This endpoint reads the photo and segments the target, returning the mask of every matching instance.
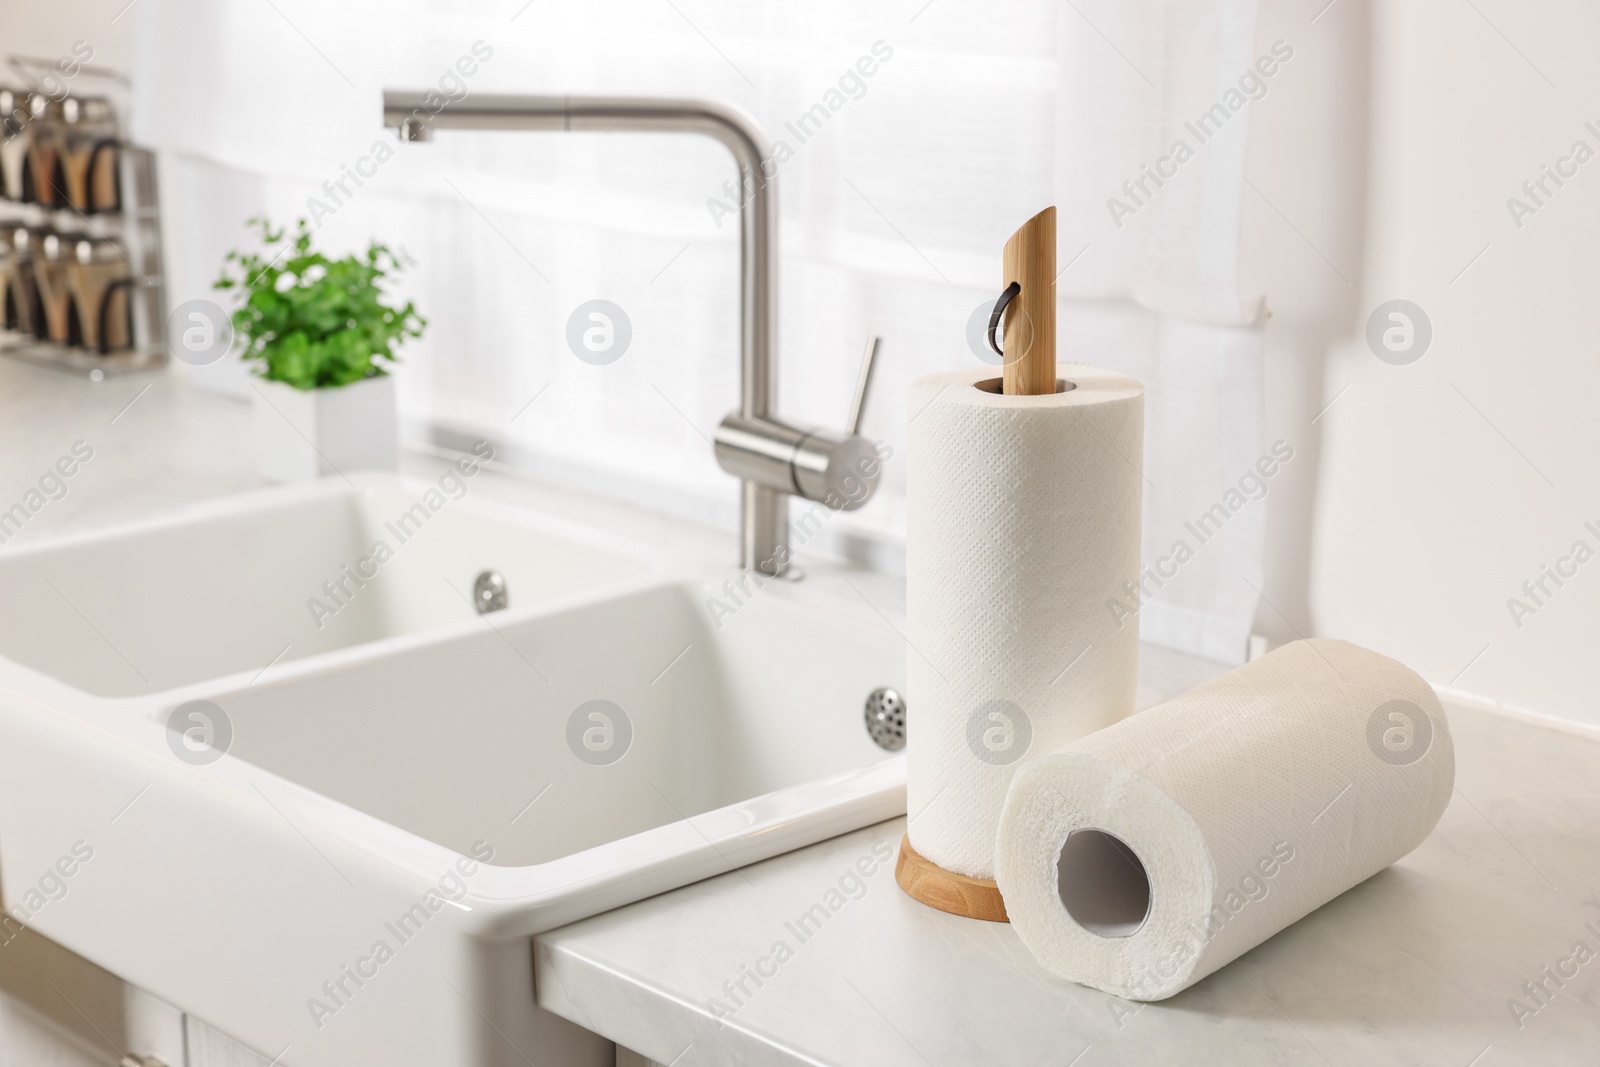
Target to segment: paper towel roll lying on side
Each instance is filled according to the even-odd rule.
[[[1056,372],[1068,389],[1042,395],[1002,395],[979,386],[1000,368],[976,368],[921,377],[911,387],[908,434],[907,536],[908,702],[908,836],[916,851],[947,871],[991,879],[996,828],[1012,774],[1023,758],[1044,753],[1133,713],[1137,686],[1138,626],[1118,624],[1105,605],[1139,577],[1143,388],[1135,379],[1083,365],[1061,363]]]
[[[997,880],[1013,925],[1028,949],[1052,974],[1138,1001],[1165,999],[1199,980],[1417,847],[1436,825],[1453,790],[1453,748],[1440,702],[1427,682],[1394,660],[1344,642],[1318,639],[1295,642],[1176,698],[1022,766],[1005,802],[996,848]]]

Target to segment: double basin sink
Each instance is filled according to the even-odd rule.
[[[862,725],[863,699],[878,686],[903,687],[903,644],[893,628],[857,603],[832,606],[781,581],[739,586],[737,572],[695,572],[622,535],[482,502],[453,474],[429,484],[370,474],[254,493],[197,507],[175,517],[0,553],[0,877],[10,916],[287,1063],[604,1063],[603,1042],[534,1007],[529,935],[904,812],[904,762],[875,746]],[[479,615],[474,581],[497,572],[510,606]]]

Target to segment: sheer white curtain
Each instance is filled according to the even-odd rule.
[[[378,124],[383,88],[438,88],[443,96],[492,92],[611,93],[705,96],[746,108],[782,147],[776,181],[780,214],[779,410],[791,420],[836,426],[844,419],[861,346],[869,331],[885,339],[865,430],[903,453],[905,388],[914,375],[971,364],[968,317],[995,296],[1003,239],[1042,205],[1061,203],[1063,355],[1137,373],[1149,386],[1146,555],[1158,560],[1186,520],[1216,501],[1260,452],[1260,343],[1255,304],[1238,294],[1234,263],[1247,106],[1132,215],[1116,220],[1105,202],[1169,149],[1184,120],[1207,109],[1254,59],[1254,0],[1193,3],[1114,0],[785,4],[723,0],[656,0],[558,5],[546,2],[143,0],[129,15],[140,19],[136,136],[164,151],[172,300],[204,296],[224,252],[244,240],[247,215],[317,216],[319,242],[339,252],[376,237],[403,248],[416,264],[401,283],[431,321],[426,338],[408,347],[399,381],[405,417],[515,443],[526,461],[551,476],[732,527],[737,487],[715,465],[705,438],[737,398],[737,249],[726,184],[735,177],[727,154],[711,141],[665,136],[441,133],[433,144],[396,145]],[[1224,660],[1242,656],[1260,570],[1262,509],[1247,509],[1140,607],[1145,636]],[[902,527],[903,463],[891,461],[875,502],[830,524],[830,547],[870,551],[892,568]],[[568,315],[592,298],[622,306],[632,323],[632,345],[618,362],[596,367],[574,357],[565,340]],[[237,366],[195,372],[218,388],[244,390]]]

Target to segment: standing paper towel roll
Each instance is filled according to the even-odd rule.
[[[995,368],[937,374],[916,380],[911,389],[908,434],[907,537],[909,842],[920,855],[950,872],[991,880],[995,837],[1007,788],[1019,762],[1117,721],[1135,710],[1138,634],[1134,621],[1120,626],[1106,605],[1139,577],[1143,391],[1137,380],[1086,366],[1061,364],[1061,392],[1039,395],[999,395]]]
[[[1411,851],[1433,830],[1453,789],[1453,748],[1440,702],[1423,678],[1393,660],[1342,641],[1316,639],[1293,644],[1020,769],[1007,799],[997,842],[997,879],[1014,927],[1033,955],[1053,974],[1121,996],[1155,1001],[1176,994]]]

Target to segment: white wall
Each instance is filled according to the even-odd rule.
[[[1600,153],[1597,77],[1587,46],[1600,36],[1600,13],[1571,2],[1461,4],[1442,0],[1340,0],[1310,25],[1323,0],[1262,7],[1262,35],[1296,42],[1296,68],[1256,111],[1249,175],[1263,196],[1246,191],[1247,271],[1276,312],[1268,331],[1268,435],[1305,442],[1304,460],[1273,502],[1267,593],[1257,628],[1282,641],[1303,632],[1347,638],[1392,654],[1433,680],[1539,712],[1600,726],[1600,559],[1592,560],[1518,627],[1506,601],[1581,539],[1600,552],[1600,491],[1600,367],[1595,358],[1600,282],[1600,158],[1590,162],[1518,229],[1505,202],[1580,139]],[[1377,305],[1398,297],[1416,302],[1432,321],[1434,338],[1424,357],[1407,367],[1380,363],[1363,338],[1367,317]]]
[[[133,24],[131,13],[123,10],[128,0],[75,0],[70,4],[37,0],[0,0],[0,63],[13,54],[48,60],[69,55],[75,42],[84,41],[95,51],[90,63],[128,72],[132,66]],[[13,71],[7,67],[0,71],[0,82],[9,85],[19,83]]]

